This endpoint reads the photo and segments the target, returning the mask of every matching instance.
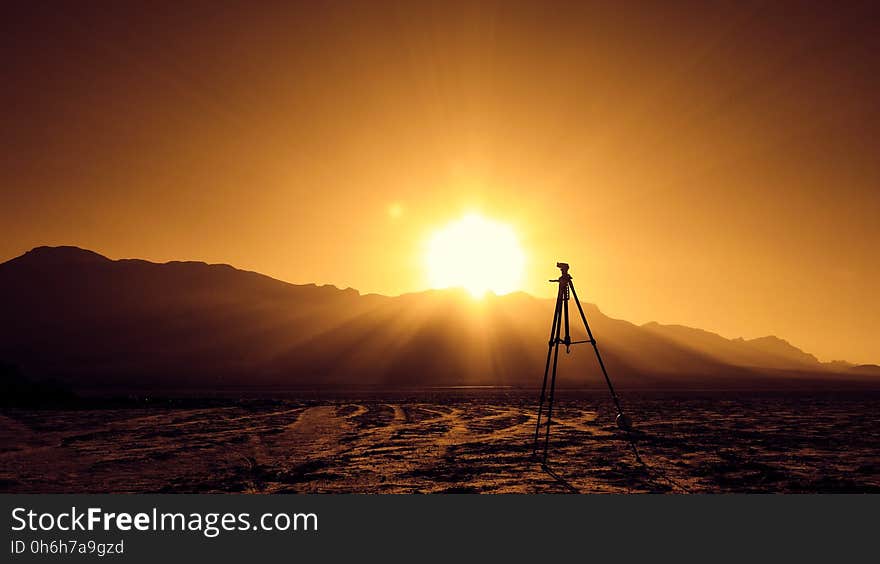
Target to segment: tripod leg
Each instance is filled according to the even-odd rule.
[[[557,372],[560,337],[561,323],[557,323],[555,336],[555,340],[549,398],[546,422],[546,428],[545,437],[542,460],[542,465],[546,465],[549,445],[550,432],[552,421],[552,415],[555,390],[555,383]]]
[[[630,447],[637,462],[643,463],[633,438],[630,421],[624,414],[618,397],[609,377],[594,337],[593,336],[585,315],[576,293],[574,286],[569,282],[570,289],[587,332],[589,340],[593,347],[601,370],[618,413],[618,426],[626,433]]]
[[[569,282],[570,290],[578,309],[588,335],[589,341],[593,346],[598,362],[614,403],[617,409],[618,413],[622,414],[622,409],[614,388],[609,377],[594,337],[592,333],[586,317],[576,293],[573,283]]]
[[[558,295],[548,342],[548,350],[539,404],[538,414],[534,438],[533,455],[537,452],[542,413],[543,408],[546,396],[546,391],[550,366],[551,356],[555,342],[554,336],[558,334],[557,327],[560,321],[560,315],[561,295]]]
[[[570,352],[571,337],[570,335],[569,312],[569,306],[567,296],[567,289],[565,289],[563,295],[564,323],[565,331],[564,342],[566,346],[566,353]]]

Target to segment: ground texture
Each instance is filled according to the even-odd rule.
[[[568,392],[558,401],[549,450],[550,474],[532,459],[536,404],[533,391],[442,391],[412,393],[342,394],[332,397],[292,395],[287,399],[168,400],[71,410],[6,410],[0,413],[0,492],[240,492],[291,493],[308,492],[422,493],[685,492],[880,492],[880,394],[760,394],[625,394],[625,406],[638,426],[634,441],[645,464],[637,463],[625,436],[615,429],[611,403],[605,394]]]

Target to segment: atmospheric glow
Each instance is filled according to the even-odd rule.
[[[435,232],[428,242],[425,258],[429,283],[433,289],[456,287],[464,288],[475,298],[483,297],[488,290],[500,296],[521,289],[525,258],[514,230],[508,225],[489,219],[477,214],[469,214]]]

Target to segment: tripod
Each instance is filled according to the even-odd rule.
[[[543,424],[546,428],[543,439],[542,466],[546,468],[551,429],[559,349],[560,345],[565,345],[566,353],[570,352],[570,347],[575,344],[590,343],[593,348],[601,370],[618,413],[616,420],[618,427],[629,435],[632,427],[629,418],[623,413],[619,399],[612,384],[572,282],[572,278],[568,273],[569,267],[567,263],[558,262],[556,266],[561,270],[561,275],[558,279],[549,281],[559,284],[558,292],[550,334],[549,344],[540,399],[534,439],[533,457],[538,453],[545,400],[547,404],[546,415]],[[588,336],[586,340],[572,341],[569,330],[569,296],[573,297]],[[547,395],[548,386],[548,376],[550,374],[549,399]],[[564,323],[564,338],[559,337]],[[630,436],[630,444],[634,447]]]

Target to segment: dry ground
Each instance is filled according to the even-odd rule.
[[[880,396],[873,394],[729,394],[625,395],[624,402],[639,428],[637,445],[648,467],[638,464],[614,424],[608,396],[597,393],[568,393],[558,402],[558,423],[552,427],[551,465],[569,486],[545,473],[531,458],[535,403],[534,392],[437,391],[417,393],[264,400],[165,401],[153,406],[71,410],[7,410],[0,414],[0,492],[309,492],[432,493],[436,492],[545,493],[570,491],[595,492],[880,492]]]

